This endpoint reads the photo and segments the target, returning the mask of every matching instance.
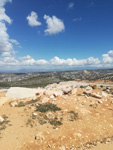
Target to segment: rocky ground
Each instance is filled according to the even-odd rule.
[[[85,81],[81,82],[72,81],[70,82],[62,82],[58,84],[55,83],[47,86],[44,88],[40,88],[34,89],[12,88],[8,90],[1,90],[0,93],[0,149],[3,150],[65,150],[85,150],[89,149],[96,150],[109,150],[113,149],[113,93],[113,87],[112,82],[108,82],[104,83],[104,81],[92,82]]]

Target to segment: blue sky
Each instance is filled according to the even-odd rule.
[[[0,62],[0,70],[9,71],[13,70],[16,71],[23,69],[27,70],[32,69],[37,70],[66,70],[71,69],[94,68],[113,68],[113,0],[49,0],[10,0],[0,0],[0,55],[1,53]]]

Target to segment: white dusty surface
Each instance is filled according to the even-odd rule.
[[[24,88],[20,87],[12,87],[9,89],[8,90],[6,94],[6,97],[9,98],[9,97],[16,98],[23,98],[34,97],[37,92],[37,89]]]

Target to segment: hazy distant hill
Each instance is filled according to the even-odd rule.
[[[71,71],[67,71],[49,72],[34,72],[26,73],[1,73],[0,76],[0,86],[1,88],[4,87],[18,86],[27,87],[36,87],[40,86],[42,87],[47,85],[48,84],[56,82],[72,80],[105,80],[113,80],[113,69],[104,69],[100,70],[85,70]]]

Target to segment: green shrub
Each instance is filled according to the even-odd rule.
[[[33,99],[29,101],[28,101],[24,104],[28,105],[29,104],[35,103],[39,100],[37,99],[33,100]]]
[[[58,126],[62,125],[62,122],[55,119],[51,119],[50,121],[49,119],[49,122],[51,125]]]
[[[44,113],[50,111],[57,112],[55,111],[60,111],[62,109],[58,107],[54,104],[50,103],[46,104],[39,104],[39,107],[38,105],[36,111],[38,111]]]
[[[71,116],[71,121],[73,121],[77,119],[78,119],[78,113],[76,113],[73,111],[71,111],[67,112],[71,114],[70,118]]]
[[[40,126],[41,125],[48,123],[46,122],[45,119],[39,119]]]
[[[25,103],[23,102],[19,102],[17,106],[16,104],[16,107],[24,107],[25,105]]]
[[[3,122],[0,122],[0,130],[4,130],[6,127],[6,125],[11,121],[7,120],[9,118],[5,115],[3,115],[1,116],[5,119],[4,120]]]

